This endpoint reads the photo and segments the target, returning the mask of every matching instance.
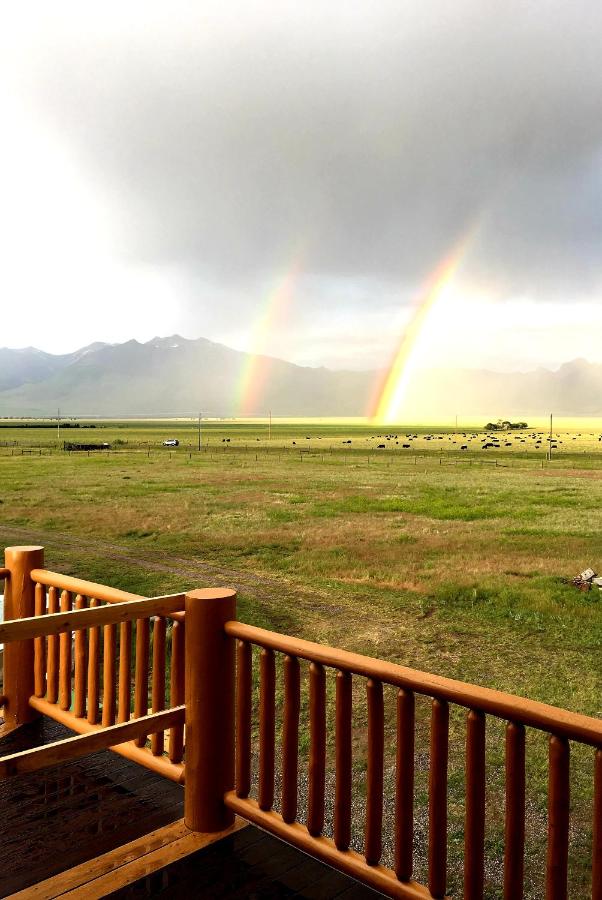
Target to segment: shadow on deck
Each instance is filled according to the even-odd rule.
[[[0,844],[1,848],[0,897],[26,890],[26,896],[52,897],[69,890],[69,896],[136,898],[165,897],[252,898],[338,898],[346,900],[368,900],[379,895],[256,828],[250,825],[204,848],[186,853],[182,858],[170,862],[168,854],[159,855],[157,865],[148,865],[142,878],[123,877],[117,890],[108,891],[79,880],[81,887],[71,890],[66,879],[44,889],[33,890],[33,886],[124,846],[183,818],[183,788],[107,750],[70,762],[0,782]],[[0,739],[0,756],[69,737],[71,732],[54,721],[43,718]]]

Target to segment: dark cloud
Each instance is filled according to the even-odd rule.
[[[505,290],[560,297],[590,292],[599,280],[602,230],[602,6],[593,2],[479,2],[343,3],[139,6],[139,17],[121,15],[118,5],[94,14],[76,10],[67,27],[47,17],[30,43],[31,61],[22,84],[37,109],[69,143],[112,204],[122,255],[135,261],[183,265],[194,279],[237,286],[259,281],[303,248],[311,275],[330,279],[363,278],[410,283],[420,278],[480,215],[483,223],[470,266]]]

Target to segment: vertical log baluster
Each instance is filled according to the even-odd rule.
[[[72,657],[72,631],[60,633],[59,640],[59,707],[64,710],[69,710],[71,705],[71,679]],[[63,590],[61,594],[60,607],[60,612],[67,612],[71,610],[72,606],[72,600],[70,591]]]
[[[298,658],[286,655],[284,661],[284,700],[282,746],[282,816],[284,821],[289,824],[295,822],[297,815],[298,749],[300,705],[300,668]]]
[[[339,670],[336,676],[336,691],[335,778],[334,842],[338,850],[345,851],[349,849],[351,837],[352,789],[352,678],[351,673]]]
[[[401,882],[411,880],[413,872],[413,836],[414,780],[415,712],[415,701],[413,692],[400,688],[397,697],[397,727],[395,829],[395,855],[394,866],[397,877]]]
[[[326,743],[326,683],[324,667],[320,664],[313,662],[309,665],[310,725],[310,744],[308,798],[308,816],[307,827],[310,834],[315,837],[321,835],[324,825],[325,771]]]
[[[87,659],[87,645],[88,639],[86,629],[78,629],[75,633],[74,641],[75,647],[74,684],[74,706],[73,711],[76,716],[81,717],[85,717],[86,699]],[[79,594],[75,597],[75,609],[78,610],[86,608],[87,602],[85,597]]]
[[[121,623],[120,627],[119,646],[119,678],[118,701],[118,722],[121,723],[129,721],[131,712],[131,662],[132,640],[132,623],[130,621]]]
[[[263,648],[260,655],[260,693],[259,716],[259,769],[258,802],[260,809],[267,811],[272,810],[274,798],[275,740],[275,656],[272,650]]]
[[[99,656],[100,634],[100,626],[92,626],[89,630],[88,676],[87,692],[88,694],[88,723],[97,725],[99,716]],[[94,598],[90,598],[90,607],[95,608],[100,605],[99,601]]]
[[[504,884],[504,900],[522,900],[523,894],[524,869],[525,825],[525,728],[520,724],[509,722],[506,729],[505,771],[506,785]]]
[[[368,865],[377,865],[382,854],[383,779],[384,753],[384,712],[382,683],[372,679],[367,680],[368,742],[366,816],[365,839],[365,858]]]
[[[158,617],[154,619],[153,638],[152,690],[152,713],[164,710],[165,704],[166,645],[166,621],[164,617]],[[164,748],[164,731],[151,734],[151,751],[155,756],[162,755]]]
[[[446,701],[436,699],[432,700],[431,726],[429,787],[429,889],[433,898],[441,898],[445,897],[447,858],[447,778],[449,723],[449,709]]]
[[[466,811],[464,873],[464,900],[482,900],[484,892],[484,857],[486,772],[485,767],[485,717],[482,712],[471,710],[467,716],[466,751]]]
[[[183,704],[185,700],[185,670],[184,666],[185,654],[184,650],[185,624],[175,621],[172,627],[172,648],[170,682],[170,703],[171,707]],[[174,763],[180,763],[183,757],[184,737],[184,730],[181,724],[170,729],[169,738],[169,760]]]
[[[248,798],[251,788],[251,740],[252,718],[252,647],[247,641],[238,640],[236,649],[237,659],[237,690],[236,713],[236,754],[235,777],[237,795],[244,799]]]
[[[592,845],[592,900],[602,900],[602,750],[598,749],[595,754],[594,767],[594,815]]]
[[[35,697],[43,697],[46,692],[46,641],[43,636],[34,639],[34,673]],[[44,585],[36,583],[35,588],[35,613],[36,617],[45,615],[46,611],[46,590]]]
[[[52,635],[48,637],[47,648],[47,698],[50,703],[57,703],[58,699],[59,665],[59,635]],[[53,614],[59,612],[59,596],[58,589],[54,587],[49,587],[48,592],[48,613]]]
[[[549,743],[549,779],[548,802],[548,837],[546,875],[546,900],[566,900],[568,893],[567,889],[568,867],[570,783],[570,749],[567,739],[551,735]]]
[[[116,702],[116,651],[117,629],[115,624],[104,625],[103,634],[103,690],[102,713],[102,726],[109,726],[115,724]]]
[[[148,619],[137,619],[136,624],[136,647],[134,715],[136,719],[147,714],[148,710],[148,688],[149,666],[149,648],[150,628]],[[146,742],[145,736],[141,736],[134,741],[138,747],[144,747]]]

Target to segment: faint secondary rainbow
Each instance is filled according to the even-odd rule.
[[[418,298],[415,310],[402,335],[391,364],[384,377],[379,383],[369,414],[375,423],[392,424],[398,422],[403,402],[411,376],[411,359],[424,326],[431,312],[438,302],[443,300],[466,253],[467,246],[474,233],[474,227],[440,263],[428,279]]]
[[[237,405],[240,416],[257,415],[262,412],[262,403],[269,376],[272,360],[266,353],[270,348],[270,341],[276,328],[282,321],[291,305],[302,266],[301,254],[297,255],[265,299],[263,309],[255,323],[249,357],[242,370],[237,388]]]

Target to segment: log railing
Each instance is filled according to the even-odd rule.
[[[75,730],[86,731],[88,725],[108,727],[146,716],[150,707],[154,713],[165,709],[167,693],[173,707],[184,702],[184,594],[149,600],[136,595],[40,569],[33,569],[30,576],[35,585],[35,614],[46,618],[58,612],[70,613],[72,624],[77,624],[77,615],[86,625],[84,610],[94,611],[87,627],[73,628],[60,634],[36,638],[34,648],[35,698],[29,702],[36,710],[57,719]],[[169,748],[165,746],[164,733],[156,732],[152,735],[149,749],[145,748],[146,734],[137,735],[135,745],[117,751],[174,780],[183,780],[183,727],[178,722],[169,730]]]
[[[592,899],[602,900],[602,721],[522,698],[264,630],[236,621],[236,593],[223,588],[150,599],[44,570],[42,548],[9,548],[6,552],[6,612],[11,620],[0,625],[0,643],[5,643],[4,713],[9,728],[44,713],[69,726],[79,737],[0,760],[0,776],[27,771],[106,746],[185,785],[185,822],[194,831],[218,832],[233,824],[235,813],[392,898],[444,898],[448,879],[448,760],[450,740],[450,708],[465,710],[464,893],[465,900],[482,900],[485,892],[486,734],[488,718],[505,722],[505,818],[503,892],[504,900],[521,900],[524,894],[527,728],[548,734],[548,821],[545,900],[566,900],[568,894],[570,750],[572,742],[592,748],[594,812],[592,851]],[[430,702],[428,797],[427,884],[414,880],[414,828],[415,760],[422,747],[415,702]],[[385,691],[395,693],[395,799],[392,865],[383,865],[384,766],[387,757]],[[361,834],[357,834],[353,814],[354,752],[354,716],[360,705],[366,721],[361,730],[367,748],[366,793]],[[309,749],[306,778],[300,753],[307,682]],[[327,825],[327,778],[334,771],[334,820]],[[254,684],[259,688],[258,717],[254,718]],[[334,699],[328,695],[329,674],[335,677]],[[300,798],[300,779],[307,783],[307,797]],[[282,685],[282,716],[276,713]],[[170,729],[167,751],[162,733]],[[362,684],[365,700],[356,702]]]
[[[594,788],[593,899],[602,900],[602,721],[517,697],[230,621],[224,631],[236,643],[237,677],[235,789],[226,793],[225,802],[229,809],[390,896],[406,898],[441,898],[446,895],[449,713],[452,704],[466,709],[464,867],[464,898],[484,897],[485,849],[485,736],[487,715],[506,722],[506,805],[503,897],[507,900],[519,900],[523,895],[525,839],[525,728],[534,728],[549,734],[548,845],[546,867],[546,900],[566,899],[569,843],[569,761],[571,741],[592,746]],[[417,693],[431,699],[430,731],[428,887],[413,881],[413,826],[415,699]],[[359,678],[365,680],[367,724],[367,763],[363,853],[350,849],[352,833],[352,682]],[[382,844],[384,736],[383,685],[396,688],[396,778],[394,868],[381,866]],[[302,825],[297,816],[299,719],[301,704],[300,662],[308,665],[309,697],[309,757],[307,775],[307,818]],[[327,754],[327,668],[336,672],[334,725],[335,789],[333,834],[325,835],[325,774]],[[282,757],[280,812],[275,811],[275,679],[277,653],[283,657]],[[251,797],[252,691],[252,645],[259,647],[258,783],[255,797]]]
[[[178,782],[184,781],[184,593],[158,598],[148,598],[44,570],[42,548],[7,548],[5,622],[0,625],[0,643],[5,644],[4,717],[7,727],[16,727],[43,713],[86,737],[89,743],[106,739],[92,736],[102,731],[115,738],[132,734],[110,745],[116,752]],[[162,729],[140,727],[145,720],[151,725],[162,712]],[[176,708],[182,711],[177,716],[170,713]],[[166,747],[165,734],[168,729],[169,739]],[[119,729],[131,721],[132,727]]]

